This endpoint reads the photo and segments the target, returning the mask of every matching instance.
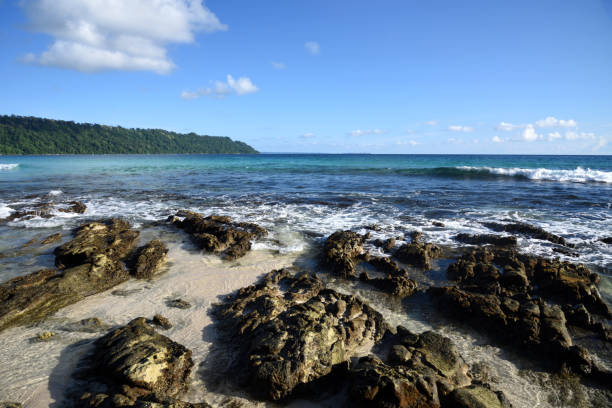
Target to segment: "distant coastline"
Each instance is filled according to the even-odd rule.
[[[99,154],[258,154],[259,152],[244,142],[232,140],[228,137],[201,135],[193,133],[184,134],[158,129],[131,129],[120,127],[32,117],[1,115],[0,120],[0,155],[63,155],[80,154],[84,155]]]

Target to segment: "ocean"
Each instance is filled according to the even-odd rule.
[[[486,222],[524,222],[541,227],[572,242],[577,257],[553,252],[556,244],[518,235],[518,248],[520,252],[584,263],[603,277],[600,289],[604,298],[612,305],[612,246],[599,240],[612,235],[612,156],[413,155],[262,154],[258,155],[104,155],[82,156],[0,156],[0,218],[44,202],[61,204],[78,199],[88,207],[84,214],[56,212],[52,218],[35,217],[0,223],[0,253],[9,254],[0,257],[0,282],[53,264],[52,247],[24,255],[17,250],[29,240],[61,232],[66,238],[73,228],[88,220],[122,217],[144,231],[143,237],[162,235],[170,241],[170,271],[157,285],[125,284],[143,291],[132,300],[100,294],[59,312],[59,317],[67,319],[97,314],[117,325],[138,314],[141,293],[147,293],[147,303],[171,294],[198,296],[180,277],[198,280],[196,268],[208,268],[207,279],[214,283],[217,292],[199,300],[203,310],[219,295],[233,291],[273,267],[291,264],[298,258],[315,258],[317,249],[328,235],[342,228],[364,233],[369,230],[374,237],[404,236],[415,230],[422,231],[424,240],[452,247],[466,246],[453,239],[459,233],[492,233]],[[182,243],[180,236],[159,232],[155,223],[184,208],[208,215],[228,215],[237,220],[253,222],[268,228],[269,237],[254,243],[252,254],[232,266],[238,275],[216,282],[212,275],[224,271],[222,262],[201,254]],[[545,391],[532,377],[521,377],[518,363],[495,348],[482,344],[479,336],[446,327],[439,329],[454,340],[462,353],[488,362],[498,372],[499,384],[515,406],[547,406]],[[0,389],[9,389],[11,397],[30,399],[43,394],[48,377],[24,369],[6,354],[0,357],[0,380]],[[212,346],[199,346],[202,318],[186,319],[172,336],[184,340],[203,360]],[[388,320],[419,330],[436,326],[421,315],[408,315],[396,305],[381,305],[382,312]],[[53,370],[62,352],[61,346],[30,346],[28,360],[45,362]],[[19,340],[32,335],[33,329],[10,329],[11,344],[20,351]],[[359,293],[373,302],[385,302],[368,293]],[[346,291],[356,290],[336,281],[335,286]],[[193,288],[207,287],[206,281]],[[202,396],[194,391],[193,399]]]

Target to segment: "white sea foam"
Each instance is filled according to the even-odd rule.
[[[471,171],[487,171],[494,175],[515,176],[522,176],[534,180],[542,180],[568,182],[585,183],[589,182],[612,183],[612,171],[594,170],[589,168],[585,169],[581,167],[571,170],[558,169],[536,168],[532,169],[528,168],[507,168],[485,167],[461,166],[457,169]]]
[[[0,203],[0,219],[8,217],[14,210],[7,206],[3,203]]]
[[[51,196],[58,196],[64,193],[60,190],[52,190],[50,191],[49,191],[48,195]]]
[[[0,163],[0,170],[11,170],[16,168],[20,165],[19,164],[15,163],[10,164],[12,163],[6,164]]]

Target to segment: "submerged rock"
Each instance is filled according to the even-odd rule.
[[[598,240],[606,244],[611,245],[612,245],[612,237],[603,237]]]
[[[253,223],[235,222],[229,217],[225,216],[211,216],[205,217],[201,214],[186,210],[178,211],[176,216],[170,218],[173,224],[189,233],[194,241],[200,248],[213,253],[221,254],[224,259],[231,260],[244,256],[251,248],[251,240],[258,239],[265,237],[268,233],[266,229]]]
[[[255,396],[277,401],[288,396],[297,388],[313,382],[331,373],[333,368],[345,362],[361,347],[370,346],[379,341],[387,330],[387,326],[380,314],[356,297],[341,294],[329,289],[324,289],[322,283],[318,278],[305,274],[293,275],[288,269],[270,272],[262,279],[261,283],[241,289],[216,308],[214,313],[220,324],[225,328],[226,334],[241,349],[234,373]]]
[[[514,234],[522,234],[537,239],[544,240],[561,245],[570,247],[574,247],[574,245],[566,242],[564,238],[546,231],[540,227],[524,223],[514,223],[504,224],[492,222],[487,222],[482,224],[486,226],[486,227],[498,232],[506,232]]]
[[[403,245],[395,252],[394,256],[404,263],[428,270],[431,269],[431,260],[439,257],[442,252],[440,247],[434,244],[415,241]]]
[[[67,213],[76,213],[81,214],[85,212],[87,208],[86,205],[78,201],[71,201],[69,202],[56,204],[52,202],[43,202],[30,205],[18,209],[11,213],[8,217],[0,218],[0,222],[8,222],[20,219],[28,220],[35,217],[50,218],[54,216],[54,211],[56,211]]]
[[[41,245],[47,245],[60,241],[62,237],[62,234],[60,233],[56,233],[49,236],[41,241]]]
[[[363,282],[371,285],[382,291],[401,298],[407,297],[413,295],[418,289],[418,285],[415,281],[404,276],[394,276],[390,275],[385,278],[370,278],[367,273],[362,273],[359,278]]]
[[[503,236],[491,234],[481,234],[471,235],[473,234],[460,233],[453,238],[460,242],[468,244],[477,245],[483,245],[488,244],[496,246],[517,246],[517,241],[516,237],[512,236]]]
[[[142,317],[133,320],[127,325],[114,330],[94,342],[94,352],[81,363],[85,368],[77,373],[78,385],[72,395],[76,405],[82,407],[123,407],[127,406],[174,407],[190,407],[207,405],[190,404],[176,399],[186,390],[188,378],[193,366],[190,350],[164,336],[159,334]]]
[[[171,307],[181,309],[188,309],[192,307],[191,303],[179,298],[175,299],[171,299],[166,302],[168,307]]]

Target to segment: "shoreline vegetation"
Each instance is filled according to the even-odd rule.
[[[0,155],[51,155],[74,154],[255,154],[260,153],[244,142],[231,140],[229,137],[200,135],[193,133],[184,134],[158,129],[137,129],[59,120],[11,115],[0,115]]]

